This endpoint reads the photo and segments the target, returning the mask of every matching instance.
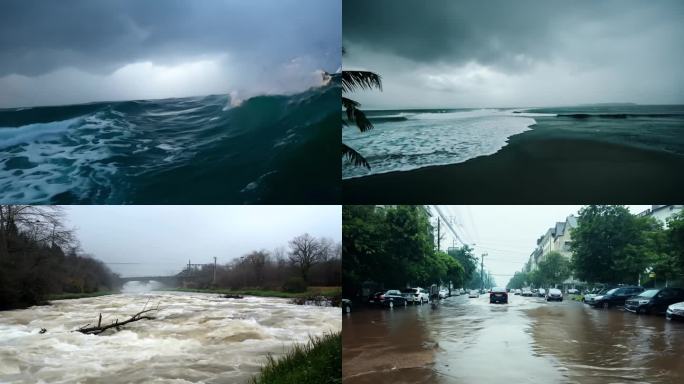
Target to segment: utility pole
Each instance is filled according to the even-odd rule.
[[[483,270],[483,261],[485,256],[487,256],[487,253],[483,253],[481,256],[481,291],[484,291],[484,287]]]
[[[213,280],[212,285],[215,286],[216,282],[216,273],[217,263],[217,259],[218,258],[214,257],[214,263]]]
[[[440,228],[440,217],[438,217],[438,221],[437,232],[438,232],[437,237],[437,252],[441,251],[440,250],[441,235]]]

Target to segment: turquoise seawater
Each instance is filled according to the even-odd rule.
[[[244,101],[241,105],[232,107],[227,95],[188,98],[95,103],[80,105],[15,109],[0,109],[0,200],[9,203],[115,204],[127,203],[180,204],[283,203],[334,203],[339,201],[339,127],[340,89],[336,83],[297,94],[285,96],[259,96]]]

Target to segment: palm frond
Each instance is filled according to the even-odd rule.
[[[361,132],[364,132],[373,129],[374,127],[370,120],[366,117],[365,113],[358,108],[361,104],[351,99],[342,96],[342,104],[345,109],[348,122],[349,121],[354,122]]]
[[[365,158],[358,152],[352,148],[343,143],[342,144],[342,156],[349,161],[355,166],[363,166],[370,170],[371,168],[369,164]]]
[[[367,71],[342,71],[342,81],[343,91],[351,92],[362,89],[371,89],[375,87],[382,91],[381,76],[373,72]]]
[[[355,112],[360,105],[360,103],[345,97],[342,97],[342,104],[346,112],[347,118],[350,121],[354,121],[355,117]]]
[[[365,132],[374,128],[373,124],[371,122],[362,111],[358,109],[354,109],[354,118],[353,120],[361,132]]]
[[[342,104],[344,108],[356,108],[360,106],[361,104],[351,99],[344,97],[342,97]]]

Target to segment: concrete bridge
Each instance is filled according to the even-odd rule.
[[[174,275],[172,276],[153,276],[131,277],[120,277],[120,281],[124,284],[131,281],[137,281],[145,283],[152,281],[156,281],[170,287],[174,287],[179,285],[182,279],[178,276]]]

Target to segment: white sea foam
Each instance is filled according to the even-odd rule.
[[[0,149],[5,148],[19,144],[29,142],[44,141],[52,139],[61,134],[65,133],[71,125],[76,124],[82,117],[68,119],[68,120],[31,124],[18,127],[0,127]]]
[[[371,174],[410,170],[430,166],[460,163],[479,156],[494,154],[506,145],[509,137],[525,131],[536,122],[531,114],[514,113],[510,110],[479,109],[475,110],[437,113],[433,112],[404,115],[408,120],[389,122],[377,122],[374,129],[363,133],[353,128],[343,129],[343,142],[356,149],[370,162],[371,172],[362,167],[351,166],[347,161],[343,161],[343,178],[361,177]]]

